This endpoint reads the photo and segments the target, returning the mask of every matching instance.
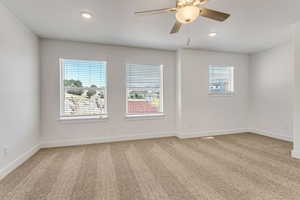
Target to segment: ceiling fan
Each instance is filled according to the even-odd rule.
[[[179,32],[180,28],[181,28],[182,24],[190,23],[197,19],[200,16],[223,22],[224,21],[231,15],[226,13],[225,13],[214,10],[208,9],[201,6],[205,4],[209,1],[207,0],[177,0],[176,4],[176,8],[167,8],[161,9],[153,10],[139,11],[134,13],[137,14],[160,14],[165,13],[172,12],[176,13],[176,22],[172,29],[170,33],[171,34]]]

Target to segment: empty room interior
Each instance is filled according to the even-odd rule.
[[[300,200],[300,0],[254,0],[248,1],[232,0],[120,0],[0,0],[0,200]]]

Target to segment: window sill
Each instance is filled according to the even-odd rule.
[[[235,96],[235,93],[210,93],[207,95],[214,97],[230,97]]]
[[[70,117],[61,117],[60,116],[59,121],[66,123],[70,123],[91,122],[95,122],[104,121],[108,119],[108,116],[106,115],[102,115],[98,116],[86,116]]]
[[[142,115],[144,114],[139,115],[135,114],[137,115],[126,115],[126,120],[150,120],[165,119],[166,117],[166,115],[162,113],[160,114],[146,114]]]

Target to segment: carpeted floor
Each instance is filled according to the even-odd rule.
[[[238,134],[236,135],[218,136],[213,139],[205,139],[201,138],[182,140],[171,138],[92,145],[73,147],[49,149],[42,150],[0,182],[0,200],[7,200],[280,200],[300,200],[300,161],[290,158],[291,143],[252,134]]]

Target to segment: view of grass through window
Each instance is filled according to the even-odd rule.
[[[227,67],[213,66],[209,66],[209,93],[212,94],[232,94],[234,91],[234,67]]]
[[[162,65],[146,65],[128,64],[127,67],[127,114],[131,115],[152,114],[163,113],[162,102]]]
[[[83,116],[89,116],[106,114],[106,62],[94,61],[76,60],[66,59],[62,59],[61,62],[63,83],[62,94],[62,108],[61,113],[62,117]]]

